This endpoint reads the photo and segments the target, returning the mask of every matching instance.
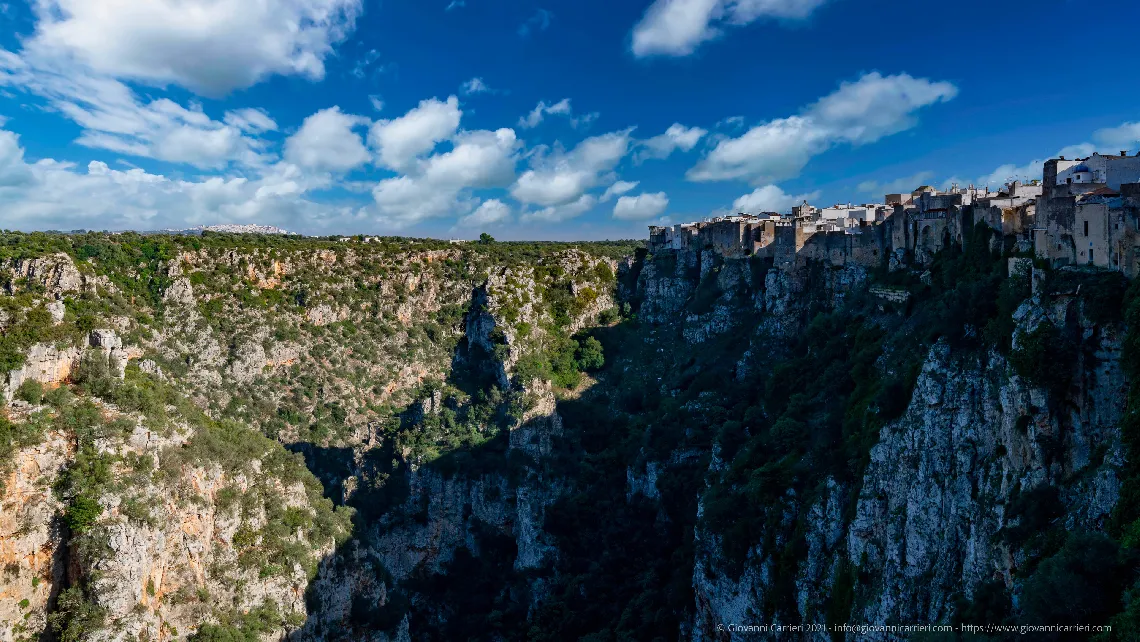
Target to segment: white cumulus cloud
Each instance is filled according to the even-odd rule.
[[[117,78],[130,79],[158,86],[176,84],[204,95],[221,95],[236,89],[249,87],[271,75],[297,75],[317,81],[325,76],[324,59],[333,52],[333,46],[350,34],[362,9],[362,0],[259,0],[255,2],[221,2],[213,0],[32,0],[38,24],[26,47],[40,53],[71,57],[98,73]]]
[[[462,113],[456,96],[451,96],[445,102],[434,98],[422,101],[404,115],[391,120],[381,120],[373,124],[369,133],[369,141],[378,152],[380,163],[389,169],[402,170],[410,166],[416,158],[431,151],[439,143],[452,137],[458,129]]]
[[[1094,132],[1093,138],[1102,149],[1110,150],[1115,153],[1121,150],[1133,150],[1140,141],[1140,122],[1128,122],[1116,127],[1102,129]]]
[[[197,104],[182,105],[165,97],[144,102],[124,82],[33,55],[20,55],[0,49],[0,87],[7,86],[45,98],[50,108],[79,126],[82,132],[75,142],[83,146],[176,163],[185,163],[201,168],[219,168],[233,162],[254,165],[268,162],[263,153],[264,145],[257,135],[276,128],[276,124],[266,113],[252,109],[235,110],[225,113],[223,121],[214,120]]]
[[[305,228],[312,231],[353,216],[353,208],[321,205],[304,198],[305,192],[328,185],[324,179],[307,175],[294,166],[283,162],[268,168],[264,175],[255,178],[211,176],[195,179],[175,179],[137,169],[117,170],[100,161],[89,162],[83,170],[70,163],[45,158],[29,164],[14,132],[0,130],[0,210],[4,211],[5,225],[17,229],[124,229],[147,230],[178,228],[200,224],[252,222],[277,225],[290,229]]]
[[[337,106],[319,111],[306,118],[298,131],[286,140],[284,157],[288,161],[304,168],[320,172],[346,172],[365,164],[372,158],[362,139],[355,129],[370,124],[370,119],[343,113]]]
[[[529,222],[533,221],[555,223],[575,218],[594,208],[598,202],[596,197],[590,194],[584,194],[570,202],[551,206],[528,212],[521,217],[524,222]]]
[[[473,95],[483,93],[493,93],[494,90],[490,88],[481,77],[475,77],[463,83],[461,87],[461,92],[465,95]]]
[[[570,98],[564,98],[556,103],[548,104],[544,101],[540,101],[532,111],[518,120],[518,127],[525,129],[532,129],[542,123],[547,115],[563,116],[568,119],[572,127],[576,128],[589,126],[600,115],[596,112],[576,116],[572,110]]]
[[[551,207],[579,201],[587,191],[604,183],[606,177],[629,151],[632,129],[586,138],[568,153],[556,153],[548,157],[536,159],[538,166],[524,172],[511,189],[511,195],[523,203]]]
[[[428,219],[454,215],[464,216],[470,214],[477,202],[470,190],[506,187],[514,178],[520,144],[513,130],[501,129],[493,132],[482,130],[462,133],[453,140],[453,148],[449,151],[418,160],[406,174],[381,181],[372,189],[375,205],[380,215],[393,225],[402,226]]]
[[[33,179],[33,175],[31,170],[24,160],[24,151],[19,142],[19,137],[13,132],[5,130],[0,130],[0,188],[21,186],[30,184]]]
[[[693,181],[747,180],[756,186],[797,176],[811,158],[839,144],[866,144],[913,127],[918,122],[914,112],[924,107],[949,100],[956,96],[958,90],[952,83],[917,79],[905,74],[885,76],[873,71],[854,82],[844,82],[836,91],[804,109],[801,114],[773,120],[750,129],[739,137],[722,139],[686,176]]]
[[[776,185],[766,185],[756,189],[752,192],[736,199],[733,204],[734,211],[747,213],[776,212],[786,212],[792,207],[806,201],[817,200],[820,196],[820,192],[816,191],[808,194],[792,195],[786,193]]]
[[[656,0],[648,9],[633,31],[631,48],[635,55],[641,57],[656,55],[681,56],[690,55],[703,43],[721,36],[725,27],[746,25],[763,18],[782,20],[798,20],[806,18],[828,0]]]
[[[259,134],[271,131],[276,131],[278,127],[276,123],[264,109],[244,108],[227,112],[224,118],[225,123],[235,127],[244,132],[252,134]]]
[[[618,199],[613,211],[614,218],[624,220],[640,220],[654,218],[660,216],[668,206],[669,200],[664,192],[645,193],[634,196],[623,196]]]
[[[637,161],[652,159],[664,159],[670,156],[674,151],[679,150],[685,152],[691,151],[709,131],[698,127],[687,127],[676,122],[668,128],[664,133],[649,139],[639,142],[642,149],[637,152]]]
[[[512,212],[510,206],[498,199],[490,199],[483,202],[470,214],[459,219],[456,228],[467,228],[500,224],[509,220]]]

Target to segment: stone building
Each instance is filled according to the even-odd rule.
[[[1123,152],[1119,155],[1094,154],[1084,159],[1052,159],[1046,162],[1043,171],[1043,193],[1037,204],[1033,240],[1035,255],[1055,265],[1083,265],[1118,270],[1131,277],[1140,273],[1140,267],[1137,263],[1137,221],[1140,174],[1140,156],[1128,156]]]
[[[1012,181],[996,192],[987,187],[952,188],[944,192],[925,185],[909,194],[887,194],[886,205],[841,205],[820,209],[805,202],[793,208],[791,217],[774,214],[725,216],[694,223],[650,228],[650,251],[681,250],[712,250],[724,256],[738,258],[754,256],[772,260],[779,267],[793,266],[804,261],[819,261],[835,266],[855,264],[867,267],[885,266],[891,269],[927,265],[940,250],[964,243],[971,228],[982,223],[1024,251],[1032,251],[1055,266],[1081,265],[1118,270],[1131,277],[1140,273],[1140,155],[1119,154],[1068,160],[1062,158],[1046,161],[1041,181]]]

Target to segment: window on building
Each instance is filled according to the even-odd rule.
[[[1084,236],[1088,237],[1089,233],[1089,226],[1088,221],[1084,221]]]
[[[1089,253],[1089,259],[1088,261],[1091,265],[1094,261],[1094,250],[1090,248]]]

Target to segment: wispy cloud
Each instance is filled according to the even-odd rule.
[[[934,176],[934,172],[928,171],[920,171],[913,175],[884,182],[870,180],[859,183],[856,189],[860,192],[878,195],[898,193],[910,193],[918,187],[928,183]]]
[[[727,117],[716,123],[715,128],[720,129],[730,129],[737,130],[745,126],[745,117],[738,115],[737,116]]]
[[[704,128],[694,127],[687,127],[679,123],[675,123],[662,134],[641,142],[641,149],[634,158],[639,162],[650,159],[667,159],[676,149],[685,152],[691,151],[708,132]]]
[[[380,57],[380,53],[375,49],[371,49],[360,58],[357,61],[350,72],[352,76],[362,80],[370,77],[374,77],[387,72],[392,71],[396,68],[395,63],[381,64],[376,64]]]
[[[451,10],[462,8],[466,6],[466,2],[463,0],[453,0],[446,6],[445,11],[453,11]]]
[[[631,44],[634,55],[641,57],[657,55],[684,56],[692,54],[703,43],[720,37],[726,27],[740,27],[764,18],[787,21],[805,19],[828,0],[656,0],[647,10],[640,22],[634,27]]]
[[[547,115],[565,116],[573,128],[588,128],[599,116],[598,111],[576,116],[572,110],[570,98],[565,98],[554,104],[548,104],[544,101],[540,101],[532,111],[519,119],[518,126],[525,129],[531,129],[542,123]]]
[[[518,27],[518,35],[524,38],[529,36],[535,32],[547,30],[550,26],[553,16],[551,12],[545,9],[539,8],[534,15]]]
[[[460,90],[463,95],[472,95],[484,93],[497,93],[480,77],[475,77],[463,83]]]

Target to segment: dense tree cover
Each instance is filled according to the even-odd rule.
[[[182,251],[202,249],[304,251],[353,247],[361,251],[385,254],[402,254],[432,250],[461,249],[492,257],[499,264],[525,263],[561,250],[579,248],[594,254],[619,259],[630,256],[635,248],[645,246],[641,240],[589,241],[498,241],[484,233],[476,243],[457,245],[445,240],[398,237],[340,237],[305,237],[293,235],[241,234],[206,232],[199,235],[185,234],[155,234],[91,232],[64,233],[52,232],[21,232],[0,230],[0,260],[32,258],[58,252],[64,252],[79,260],[97,258],[107,273],[124,272],[144,261],[173,256]]]
[[[1120,315],[1127,329],[1123,343],[1122,363],[1129,385],[1121,427],[1122,439],[1127,450],[1126,464],[1120,473],[1122,480],[1120,497],[1109,525],[1110,534],[1132,555],[1140,554],[1140,281],[1134,281],[1118,305],[1109,296],[1100,309],[1107,315]],[[1140,630],[1140,573],[1134,564],[1129,575],[1129,585],[1122,595],[1123,610],[1112,619],[1113,634],[1102,636],[1101,642],[1113,642],[1127,640],[1130,634]]]

